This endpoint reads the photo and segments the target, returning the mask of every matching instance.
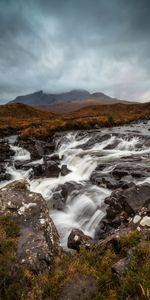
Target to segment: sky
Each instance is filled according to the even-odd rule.
[[[102,92],[116,98],[129,100],[150,101],[150,0],[0,0],[0,103],[4,103],[15,98],[16,96],[26,94],[40,90],[50,93],[59,93],[74,89],[85,89],[91,92]]]

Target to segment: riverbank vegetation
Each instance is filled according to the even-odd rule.
[[[43,111],[24,104],[17,103],[17,104],[11,103],[13,104],[0,105],[0,130],[5,134],[9,133],[14,130],[20,133],[22,138],[26,138],[30,136],[35,136],[44,139],[51,135],[57,131],[71,130],[86,129],[90,129],[107,126],[113,126],[118,125],[127,124],[133,121],[144,119],[149,119],[150,113],[150,103],[142,104],[124,104],[100,105],[87,107],[71,113],[60,114],[56,114],[52,112]]]
[[[137,232],[129,233],[120,238],[120,248],[118,252],[111,246],[107,247],[106,251],[98,254],[96,250],[87,250],[83,247],[79,253],[74,252],[64,253],[59,257],[55,257],[50,273],[46,272],[42,272],[38,274],[34,274],[31,270],[21,266],[17,261],[17,246],[19,238],[19,228],[11,218],[7,216],[0,216],[0,299],[5,300],[39,300],[78,299],[76,298],[71,298],[71,295],[76,296],[80,299],[93,300],[142,300],[146,300],[150,299],[150,241],[141,241]],[[114,264],[126,256],[130,251],[130,260],[121,277],[116,275],[113,270]]]

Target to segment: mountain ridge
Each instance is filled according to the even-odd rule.
[[[108,99],[113,101],[126,102],[131,102],[129,101],[122,100],[115,98],[111,97],[101,92],[97,92],[91,93],[90,92],[86,90],[75,89],[67,92],[59,93],[47,93],[42,90],[37,91],[29,94],[18,96],[13,100],[9,102],[19,102],[27,104],[37,105],[44,104],[39,102],[41,101],[45,101],[45,105],[52,103],[50,102],[61,101],[76,101],[88,99],[99,98],[105,98],[106,100]]]

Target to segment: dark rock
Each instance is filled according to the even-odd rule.
[[[40,272],[50,270],[52,261],[54,255],[60,254],[61,249],[60,247],[58,234],[53,222],[49,216],[48,208],[46,202],[40,194],[32,193],[27,189],[25,182],[21,181],[17,181],[6,186],[0,190],[1,194],[0,201],[0,214],[10,215],[19,226],[20,230],[17,254],[19,262],[24,265],[31,270],[35,272]]]
[[[55,145],[53,141],[52,141],[48,143],[44,141],[38,140],[32,137],[26,140],[22,140],[20,137],[17,142],[19,145],[20,146],[26,149],[30,152],[31,156],[31,160],[37,160],[42,158],[43,156],[48,155],[53,153],[55,149]]]
[[[124,168],[120,169],[115,168],[112,173],[113,176],[119,178],[119,179],[125,176],[129,175],[129,174],[128,170],[122,169]]]
[[[63,185],[59,185],[58,187],[59,191],[61,188],[61,194],[66,201],[67,197],[73,193],[75,193],[75,194],[79,192],[79,190],[83,188],[83,186],[82,185],[77,183],[73,181],[69,182],[67,182]]]
[[[56,192],[56,194],[55,192],[50,200],[50,205],[53,209],[62,210],[63,210],[63,209],[65,205],[65,200],[62,196],[60,192]]]
[[[75,182],[67,182],[63,185],[59,185],[55,191],[53,193],[52,197],[51,197],[49,202],[48,203],[50,209],[55,208],[53,209],[63,210],[67,200],[68,196],[74,197],[77,193],[78,194],[80,189],[83,188],[82,185],[78,184]]]
[[[111,177],[111,175],[107,174],[109,175],[102,175],[104,174],[97,172],[99,171],[94,171],[91,176],[90,179],[91,182],[99,186],[105,187],[111,189],[115,189],[120,187],[121,185],[121,183],[117,180]]]
[[[93,242],[92,238],[84,234],[81,230],[77,229],[73,229],[68,238],[68,248],[74,249],[75,250],[80,251],[80,246],[83,245],[88,249],[90,249],[92,246]]]
[[[60,169],[55,161],[47,161],[43,164],[30,164],[30,166],[33,170],[32,175],[34,178],[47,177],[58,177],[60,172]]]
[[[129,185],[130,187],[125,188],[127,189],[119,189],[112,192],[111,196],[105,199],[105,203],[109,205],[108,206],[106,210],[106,215],[105,219],[108,221],[104,223],[105,225],[103,229],[103,237],[105,235],[104,234],[108,234],[112,229],[113,228],[117,228],[121,226],[125,226],[126,227],[130,226],[129,223],[130,218],[137,214],[141,212],[141,210],[145,209],[147,213],[150,213],[150,186],[149,184],[145,184],[137,186],[134,184]],[[101,229],[100,224],[96,230],[97,236],[101,234]]]
[[[57,162],[61,161],[60,160],[60,159],[58,154],[54,154],[52,155],[49,157],[50,156],[45,156],[44,159],[46,161],[51,160]]]
[[[99,133],[95,135],[94,133],[93,133],[91,138],[84,144],[82,145],[80,145],[76,148],[82,148],[83,150],[87,150],[91,148],[97,143],[101,143],[106,140],[107,140],[112,136],[109,134],[100,135]]]
[[[65,176],[71,172],[67,167],[66,165],[62,165],[61,170],[61,175],[64,176]]]
[[[11,149],[9,145],[6,141],[2,140],[1,142],[0,140],[0,163],[3,163],[9,159],[14,155],[14,151]]]
[[[150,184],[142,184],[144,185],[134,186],[124,191],[123,195],[123,200],[125,209],[128,213],[129,210],[132,214],[132,211],[134,214],[138,212],[142,207],[148,207],[150,200]]]
[[[31,166],[27,164],[31,161],[27,160],[29,161],[22,161],[16,160],[14,163],[15,168],[18,169],[22,169],[27,170],[31,168]]]

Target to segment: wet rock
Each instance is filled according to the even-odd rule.
[[[50,207],[54,209],[60,210],[64,210],[63,209],[65,205],[65,199],[62,197],[61,192],[55,192],[50,200]]]
[[[131,176],[134,178],[144,178],[149,176],[150,168],[150,167],[147,166],[142,164],[143,163],[135,164],[134,162],[135,158],[136,157],[132,158],[131,162],[129,164],[129,157],[128,160],[123,163],[121,163],[113,170],[112,175],[113,176],[117,178],[122,180],[124,177]],[[138,160],[140,159],[138,158],[137,158]]]
[[[81,245],[85,246],[88,250],[89,249],[92,247],[93,243],[93,242],[92,238],[84,234],[81,230],[77,229],[73,229],[68,238],[68,248],[70,248],[76,250],[76,251],[80,251],[80,247]]]
[[[109,134],[100,135],[98,132],[98,134],[94,134],[93,132],[93,134],[89,140],[84,144],[77,147],[78,148],[82,148],[83,150],[87,150],[91,148],[97,143],[101,143],[106,140],[107,140],[112,136]]]
[[[60,169],[55,161],[50,161],[52,160],[48,161],[47,161],[43,164],[30,164],[30,168],[31,166],[33,170],[32,172],[32,176],[33,178],[50,177],[58,177],[60,172]]]
[[[44,160],[46,161],[50,160],[54,161],[58,163],[60,162],[60,159],[58,154],[53,154],[49,157],[50,156],[44,156]]]
[[[120,213],[121,211],[125,211],[129,215],[135,214],[143,207],[149,207],[150,195],[150,184],[146,184],[140,185],[134,185],[123,191],[120,189],[112,193],[111,196],[105,199],[105,203],[109,205],[107,212],[110,216],[111,218],[111,210],[114,210],[114,214]]]
[[[44,141],[38,140],[32,137],[26,140],[22,140],[20,137],[17,142],[19,145],[20,146],[26,149],[30,152],[32,161],[33,160],[36,160],[41,159],[44,155],[48,155],[53,153],[55,149],[55,145],[53,141],[49,142],[49,143]]]
[[[14,155],[14,151],[10,148],[9,144],[4,140],[0,141],[0,163],[3,163],[8,160]]]
[[[58,190],[61,190],[61,194],[65,200],[66,201],[68,196],[72,194],[73,193],[74,195],[78,193],[83,187],[82,185],[77,183],[73,181],[69,181],[71,182],[67,182],[63,185],[59,185],[58,187]]]
[[[22,181],[16,181],[0,189],[0,214],[10,215],[13,219],[19,226],[20,230],[18,246],[17,251],[17,255],[19,262],[34,272],[40,272],[50,270],[53,256],[58,255],[61,251],[58,234],[53,222],[49,216],[48,208],[46,202],[40,194],[32,193],[27,189],[26,182]]]
[[[111,175],[107,174],[109,175],[104,175],[98,171],[94,171],[91,176],[90,179],[90,180],[92,183],[97,185],[103,187],[111,189],[115,189],[120,187],[121,185],[121,183],[117,180],[111,177]]]
[[[75,182],[67,182],[63,185],[59,185],[53,193],[52,197],[51,197],[49,202],[48,203],[50,209],[55,208],[53,209],[63,210],[65,206],[68,196],[71,197],[73,197],[79,193],[79,191],[82,187],[82,185],[78,184]]]
[[[27,170],[31,168],[31,166],[27,164],[31,162],[29,160],[27,161],[22,161],[16,160],[14,163],[15,168],[18,169],[22,169]]]
[[[62,165],[61,170],[61,175],[64,176],[65,176],[71,172],[67,167],[67,165]]]
[[[112,173],[112,175],[120,179],[125,176],[128,176],[129,175],[129,171],[122,168],[123,169],[119,169],[115,168]]]
[[[129,183],[125,190],[121,188],[112,192],[111,196],[106,198],[105,202],[108,206],[106,210],[106,215],[99,225],[96,230],[96,238],[102,238],[111,232],[113,229],[122,227],[131,227],[131,223],[134,230],[141,224],[136,223],[134,218],[138,215],[147,217],[145,216],[150,213],[150,184],[145,184],[137,186],[132,183],[130,187]],[[144,219],[141,219],[141,223],[142,221]]]

